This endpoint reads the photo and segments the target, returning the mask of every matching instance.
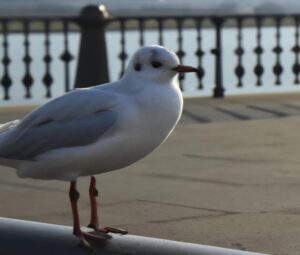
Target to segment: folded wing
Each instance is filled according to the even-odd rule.
[[[60,148],[80,146],[88,145],[98,139],[105,133],[113,127],[117,119],[117,113],[114,109],[119,102],[119,97],[112,93],[95,89],[85,89],[73,91],[44,105],[31,113],[15,126],[0,134],[0,157],[3,158],[25,160],[33,160],[36,156],[44,153],[47,151]]]

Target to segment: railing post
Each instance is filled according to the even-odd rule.
[[[225,90],[223,86],[222,67],[222,44],[221,31],[222,27],[223,19],[219,17],[215,17],[213,20],[214,24],[215,22],[216,36],[216,44],[215,49],[212,50],[212,52],[215,56],[215,87],[213,91],[213,96],[216,98],[220,98],[224,97],[224,92]]]
[[[107,13],[105,8],[102,4],[101,6],[88,6],[82,9],[81,13],[77,21],[80,26],[81,30],[81,38],[79,54],[77,65],[77,69],[75,83],[75,88],[79,88],[92,86],[105,83],[109,81],[109,77],[107,56],[105,36],[105,29]]]

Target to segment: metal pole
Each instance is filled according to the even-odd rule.
[[[185,254],[192,255],[263,255],[263,254],[220,248],[209,246],[187,243],[173,241],[132,235],[123,235],[112,234],[110,238],[105,240],[101,240],[89,239],[92,246],[92,251],[80,246],[79,241],[72,233],[72,228],[70,227],[41,223],[4,218],[0,218],[0,254],[13,255],[65,255],[86,255],[88,254],[97,255],[181,255]]]
[[[224,92],[225,90],[223,86],[222,67],[222,47],[221,40],[222,40],[221,36],[221,32],[223,20],[222,18],[216,17],[214,20],[216,32],[216,48],[212,50],[212,52],[215,56],[215,84],[216,82],[215,87],[213,93],[215,98],[223,98],[224,96]]]
[[[108,15],[104,6],[103,5],[99,6],[88,6],[83,9],[80,16],[77,20],[81,28],[81,38],[79,54],[75,84],[75,88],[86,87],[107,83],[109,80],[109,76],[107,56],[105,36],[105,29],[106,19]]]

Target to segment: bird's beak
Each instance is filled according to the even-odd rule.
[[[199,70],[193,67],[189,66],[181,65],[177,65],[176,67],[172,68],[172,70],[180,73],[195,72],[199,72]]]

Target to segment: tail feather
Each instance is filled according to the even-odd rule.
[[[0,133],[6,132],[7,131],[15,127],[19,124],[20,120],[15,120],[2,124],[0,124]]]
[[[8,131],[15,127],[19,124],[20,120],[15,120],[2,124],[0,124],[0,165],[7,166],[11,167],[16,168],[19,162],[15,160],[11,159],[8,159],[1,157],[1,143],[3,146],[3,144],[5,140],[6,135],[5,135],[7,131]]]

